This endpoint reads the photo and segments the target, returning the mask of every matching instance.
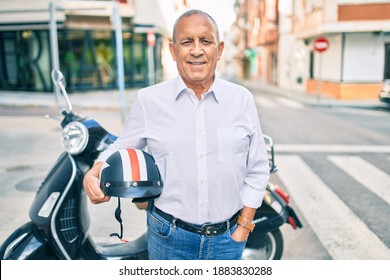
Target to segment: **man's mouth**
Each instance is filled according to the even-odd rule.
[[[188,62],[188,64],[196,66],[200,66],[206,64],[206,62]]]

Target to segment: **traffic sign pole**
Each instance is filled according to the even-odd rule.
[[[120,98],[121,120],[123,124],[125,122],[126,112],[125,84],[124,77],[124,70],[123,49],[122,26],[122,21],[119,8],[119,4],[114,1],[113,4],[113,18],[115,29],[116,54],[117,64],[117,84],[119,91]]]
[[[317,82],[317,101],[320,102],[321,98],[321,80],[322,74],[321,76],[322,70],[322,56],[323,56],[320,52],[319,57],[319,66]]]
[[[147,36],[148,50],[147,48],[148,56],[148,75],[149,85],[150,85],[154,84],[156,79],[155,74],[154,52],[155,40],[156,40],[155,33],[153,30],[147,32]]]
[[[317,101],[320,102],[321,98],[321,91],[322,63],[322,58],[323,54],[321,54],[329,48],[329,40],[325,37],[319,37],[314,40],[313,43],[314,50],[318,52],[319,54],[319,62],[317,82]]]

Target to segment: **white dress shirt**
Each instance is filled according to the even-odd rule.
[[[181,78],[179,77],[140,90],[133,104],[122,135],[99,157],[99,161],[104,161],[114,151],[127,148],[148,148],[148,152],[154,157],[162,177],[164,185],[162,194],[155,201],[155,206],[179,219],[193,224],[217,223],[228,219],[244,206],[256,208],[261,205],[269,178],[269,166],[266,148],[259,121],[257,110],[251,93],[243,87],[221,79],[216,78],[209,91],[199,100],[193,91],[187,87]]]

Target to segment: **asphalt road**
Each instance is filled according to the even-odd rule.
[[[365,182],[352,172],[368,173],[368,177],[388,178],[390,171],[390,150],[389,145],[390,135],[389,112],[385,110],[341,107],[308,106],[293,100],[274,95],[255,93],[255,99],[257,103],[264,132],[275,139],[276,161],[280,168],[278,172],[272,175],[271,180],[279,184],[290,193],[291,203],[304,225],[304,229],[294,230],[287,224],[282,227],[285,243],[283,259],[301,260],[342,259],[357,258],[390,259],[389,248],[390,236],[388,232],[390,209],[389,204],[386,200],[390,180],[376,184],[375,181]],[[0,140],[0,182],[2,186],[0,212],[0,218],[2,225],[0,232],[0,244],[17,227],[28,220],[28,210],[39,184],[62,151],[60,142],[61,132],[58,120],[43,118],[46,113],[58,116],[57,108],[48,107],[7,107],[0,107],[0,121],[1,125]],[[119,231],[119,225],[114,218],[116,199],[109,203],[101,205],[89,205],[91,218],[91,234],[97,242],[114,242],[108,234]],[[137,237],[146,230],[145,213],[137,209],[130,203],[122,203],[125,237],[130,240]],[[98,109],[88,110],[75,107],[80,113],[93,117],[114,134],[120,134],[122,127],[121,117],[118,109]],[[347,250],[348,245],[352,247],[362,240],[355,236],[361,233],[366,240],[356,247],[362,250]],[[344,166],[356,166],[351,172]],[[372,184],[380,186],[377,190],[372,188]],[[317,204],[308,203],[313,200],[318,200]],[[371,164],[368,172],[367,163]]]
[[[257,103],[263,131],[273,137],[275,142],[276,162],[281,170],[274,175],[280,183],[289,193],[295,209],[304,222],[304,229],[293,232],[285,227],[285,259],[390,259],[390,222],[388,218],[390,214],[390,111],[383,107],[325,106],[318,104],[307,105],[290,99],[265,93],[256,92],[255,99]]]

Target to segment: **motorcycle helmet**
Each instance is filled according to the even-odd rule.
[[[123,149],[115,152],[109,156],[102,166],[100,174],[100,186],[103,192],[109,196],[129,198],[133,198],[132,202],[144,202],[152,200],[161,194],[163,186],[159,170],[152,156],[144,151],[137,149]]]

